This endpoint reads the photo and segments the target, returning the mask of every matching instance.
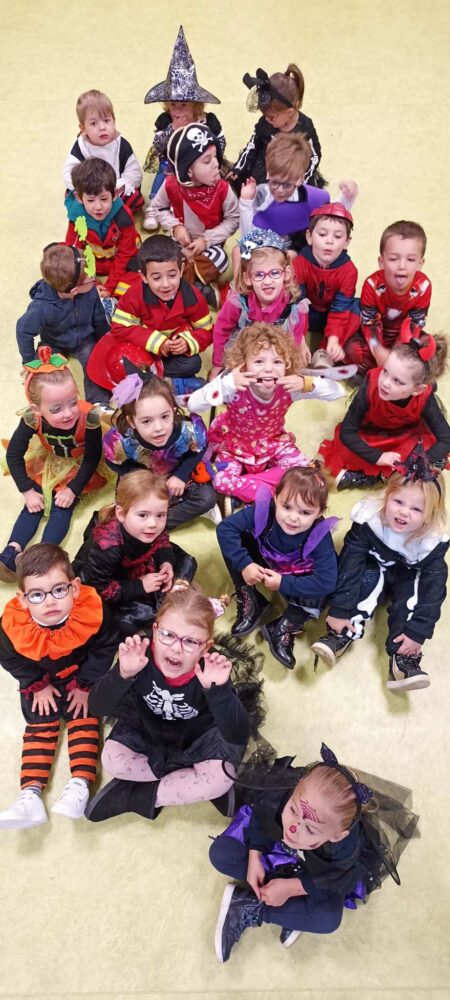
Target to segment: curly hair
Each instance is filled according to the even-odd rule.
[[[249,356],[257,354],[261,350],[272,348],[284,360],[287,374],[299,374],[301,367],[300,352],[292,335],[284,331],[276,325],[263,322],[257,322],[242,329],[224,353],[224,366],[230,370],[244,366]]]

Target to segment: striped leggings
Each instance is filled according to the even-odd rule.
[[[47,784],[54,759],[60,733],[60,720],[50,721],[43,717],[40,723],[27,723],[23,738],[21,777],[21,787],[25,788],[34,784],[40,784],[43,788]],[[87,782],[93,782],[96,776],[99,742],[99,722],[97,718],[90,717],[67,721],[69,763],[72,777],[84,778]]]

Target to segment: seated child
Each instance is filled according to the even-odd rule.
[[[306,136],[310,149],[309,163],[304,179],[307,183],[323,188],[324,182],[318,169],[321,157],[321,148],[313,122],[300,111],[303,99],[305,85],[302,71],[294,64],[289,64],[285,73],[274,73],[269,77],[265,70],[258,69],[254,78],[247,74],[243,78],[244,84],[253,91],[246,105],[253,111],[261,110],[262,114],[247,145],[241,152],[237,161],[232,168],[233,174],[241,182],[252,176],[257,184],[264,183],[267,178],[265,157],[268,146],[274,137],[280,133],[296,133]]]
[[[93,381],[110,389],[114,389],[113,372],[116,359],[128,351],[130,345],[147,355],[147,366],[158,360],[161,374],[172,380],[175,392],[180,395],[202,385],[196,377],[201,367],[201,353],[211,344],[212,318],[205,300],[200,292],[183,279],[183,258],[180,246],[172,237],[157,235],[144,240],[138,254],[139,273],[121,284],[125,290],[115,311],[110,333],[97,347],[91,355],[88,370]]]
[[[299,352],[292,335],[282,332],[277,326],[266,323],[255,323],[242,329],[224,353],[224,364],[228,370],[188,397],[188,407],[191,413],[201,412],[215,406],[226,404],[226,410],[213,419],[208,432],[208,443],[215,457],[216,474],[213,480],[216,490],[248,502],[254,501],[260,485],[264,483],[274,489],[288,467],[308,465],[309,460],[297,447],[294,435],[285,429],[285,416],[293,400],[318,398],[328,400],[340,398],[343,394],[343,389],[334,382],[318,377],[301,376]]]
[[[243,327],[259,321],[271,323],[293,334],[295,342],[300,349],[301,365],[309,364],[311,357],[305,338],[308,327],[308,303],[299,302],[299,290],[293,275],[285,241],[271,230],[253,229],[239,241],[240,261],[235,283],[235,288],[231,288],[224,303],[217,316],[213,332],[213,365],[209,378],[214,378],[222,368],[223,352],[234,336]]]
[[[431,467],[419,445],[399,470],[392,475],[381,498],[360,500],[350,513],[354,524],[346,536],[340,557],[337,587],[331,599],[327,620],[328,634],[313,644],[313,651],[331,666],[358,639],[363,637],[366,622],[371,619],[385,592],[389,597],[386,649],[389,659],[389,676],[387,687],[395,691],[413,690],[430,686],[429,676],[420,667],[424,640],[432,638],[446,594],[447,567],[445,558],[449,545],[446,519],[444,479]]]
[[[406,319],[401,328],[399,341],[389,353],[383,367],[371,368],[353,399],[342,424],[337,424],[333,439],[322,442],[319,452],[330,472],[335,476],[338,490],[372,487],[383,477],[389,476],[398,462],[406,458],[421,437],[430,461],[444,465],[450,450],[450,428],[435,395],[435,382],[446,368],[447,344],[444,335],[430,336]]]
[[[22,413],[21,419],[8,444],[6,458],[8,469],[24,501],[24,507],[12,529],[7,546],[0,554],[0,580],[8,582],[16,579],[16,558],[35,534],[44,515],[48,518],[42,537],[42,541],[59,544],[67,534],[77,500],[84,493],[102,487],[107,480],[97,469],[102,456],[102,430],[98,409],[78,398],[78,390],[65,358],[58,355],[50,355],[50,347],[41,347],[39,351],[39,359],[24,366],[26,370],[25,392],[29,405]]]
[[[79,164],[73,169],[72,176],[75,191],[68,193],[65,200],[69,222],[65,242],[78,248],[90,247],[95,257],[97,275],[106,276],[105,285],[99,285],[98,292],[102,298],[108,298],[120,293],[117,287],[128,270],[136,263],[135,259],[140,242],[131,211],[116,194],[116,174],[110,164],[98,158],[91,158]]]
[[[217,278],[228,268],[228,258],[223,246],[226,240],[236,232],[239,222],[238,201],[228,182],[220,178],[220,167],[222,154],[219,142],[207,126],[200,123],[177,129],[170,138],[167,149],[168,157],[174,168],[174,174],[167,176],[153,201],[158,221],[181,245],[186,261],[184,277],[201,288],[209,304],[216,308],[220,305],[220,297],[217,286]]]
[[[431,282],[421,270],[426,248],[426,234],[421,226],[413,222],[399,221],[387,227],[382,234],[380,244],[379,270],[367,278],[363,284],[360,301],[361,313],[361,331],[346,343],[346,359],[357,364],[360,373],[363,377],[369,369],[383,364],[391,347],[397,342],[403,320],[410,317],[419,327],[424,327],[431,299]]]
[[[165,480],[146,469],[137,469],[117,479],[115,503],[103,508],[93,517],[84,534],[84,543],[73,563],[74,569],[84,582],[94,587],[113,612],[122,635],[132,635],[152,621],[163,594],[191,582],[196,570],[196,560],[170,541],[166,528],[169,494]]]
[[[67,722],[69,759],[71,776],[51,811],[75,820],[82,817],[89,797],[89,785],[95,781],[99,741],[99,720],[88,711],[88,694],[94,682],[110,669],[117,649],[118,637],[108,612],[93,588],[84,586],[74,574],[67,553],[55,544],[37,544],[17,559],[19,593],[6,604],[0,623],[0,664],[18,681],[22,712],[26,723],[23,742],[20,794],[8,809],[0,813],[0,829],[24,829],[46,823],[48,816],[41,796],[49,778],[58,743],[61,718]]]
[[[340,764],[332,751],[322,743],[320,762],[304,767],[293,767],[293,756],[276,759],[272,765],[254,766],[246,783],[248,804],[241,807],[224,833],[215,839],[210,849],[210,860],[215,868],[241,884],[228,883],[223,896],[215,934],[216,957],[221,964],[228,960],[232,949],[246,929],[269,923],[281,930],[279,941],[287,949],[304,933],[329,934],[337,930],[342,920],[344,907],[357,909],[357,901],[378,888],[388,874],[400,885],[395,863],[409,840],[414,836],[418,819],[408,808],[411,797],[409,790],[371,775],[359,774]],[[367,806],[373,795],[373,808],[370,813]],[[249,769],[244,767],[242,782]]]
[[[140,188],[142,180],[142,171],[130,144],[116,129],[114,110],[111,102],[107,95],[97,90],[90,90],[80,95],[75,106],[80,132],[65,162],[63,172],[64,181],[68,190],[73,190],[72,170],[79,163],[91,158],[99,158],[109,163],[114,170],[117,178],[117,193],[131,211],[135,212],[145,204]]]
[[[250,733],[254,733],[261,716],[258,701],[261,685],[254,674],[259,661],[245,649],[229,651],[225,637],[220,637],[212,650],[214,617],[212,603],[193,586],[169,593],[156,614],[152,638],[128,637],[119,647],[119,662],[91,692],[89,706],[90,712],[116,716],[117,720],[104,746],[101,763],[115,779],[99,791],[87,812],[87,818],[95,823],[131,811],[154,820],[163,807],[211,800],[223,815],[233,815],[233,774],[244,754]],[[253,712],[249,713],[232,686],[230,674],[239,691],[245,692],[246,700],[253,699]]]
[[[89,402],[107,401],[110,395],[90,381],[86,371],[87,360],[96,343],[110,328],[95,285],[95,277],[87,276],[84,252],[75,247],[56,243],[45,247],[40,267],[43,279],[34,284],[30,291],[31,302],[24,315],[18,319],[16,331],[17,342],[23,365],[36,358],[35,338],[39,338],[39,344],[48,345],[52,351],[77,359],[83,369],[85,397]]]
[[[206,125],[218,140],[223,155],[225,150],[226,140],[219,120],[213,113],[204,111],[205,104],[220,104],[219,100],[199,85],[197,79],[195,65],[188,47],[183,29],[180,27],[173,51],[166,80],[150,88],[144,99],[145,104],[162,102],[164,110],[155,121],[155,134],[144,165],[144,171],[152,173],[156,171],[150,194],[150,201],[145,210],[143,226],[148,230],[158,229],[158,222],[152,202],[166,175],[171,172],[171,166],[167,159],[167,145],[173,131],[190,123],[199,122]]]
[[[359,307],[355,295],[358,272],[346,251],[351,237],[354,222],[350,213],[340,201],[321,205],[312,211],[306,236],[308,244],[293,261],[293,272],[302,295],[310,300],[309,315],[309,331],[324,333],[323,347],[332,363],[337,364],[345,360],[345,343],[358,329],[360,324]]]
[[[259,490],[254,505],[248,506],[226,518],[217,527],[217,535],[222,554],[234,585],[238,613],[230,634],[240,637],[249,634],[260,624],[270,605],[257,589],[259,583],[270,591],[279,592],[287,603],[285,611],[261,630],[275,658],[290,670],[295,667],[294,640],[296,635],[303,633],[305,624],[309,619],[318,617],[327,597],[334,589],[337,577],[337,560],[330,532],[338,519],[331,517],[324,520],[323,513],[327,506],[328,488],[324,475],[313,468],[293,468],[285,472],[277,486],[273,500],[270,491],[264,487]]]
[[[168,530],[202,515],[210,515],[215,524],[220,517],[216,506],[216,494],[201,461],[206,451],[206,429],[201,418],[195,416],[190,419],[181,411],[167,382],[151,374],[129,375],[116,388],[111,402],[119,408],[113,419],[113,425],[104,438],[104,451],[107,464],[121,476],[136,468],[144,467],[165,478],[171,499],[167,521]]]

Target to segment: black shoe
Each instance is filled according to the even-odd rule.
[[[214,311],[219,311],[221,304],[221,296],[218,287],[213,283],[204,284],[200,282],[193,282],[200,291],[208,304]]]
[[[99,822],[126,813],[136,813],[148,819],[155,819],[161,811],[162,807],[156,808],[155,803],[159,781],[147,782],[137,782],[113,779],[90,800],[85,813],[86,818],[93,822]]]
[[[244,583],[236,589],[235,594],[237,610],[237,616],[231,630],[231,635],[237,637],[245,636],[253,631],[261,622],[268,606],[268,602],[261,596],[254,586],[250,586]]]
[[[228,961],[233,947],[239,940],[243,932],[249,927],[260,926],[262,922],[261,913],[263,904],[248,887],[240,887],[231,883],[226,886],[222,900],[215,932],[215,950],[217,959],[221,963]]]
[[[279,939],[284,948],[290,948],[295,942],[302,934],[304,932],[297,930],[293,930],[286,928],[282,928]]]
[[[228,791],[221,796],[210,800],[212,805],[224,816],[228,818],[233,816],[236,810],[236,798],[234,784],[228,790]]]
[[[327,635],[316,641],[311,647],[316,656],[323,660],[328,666],[334,666],[336,662],[344,653],[351,644],[353,640],[347,635],[345,630],[340,634],[328,628]]]
[[[337,491],[342,491],[346,489],[361,488],[361,489],[375,487],[381,480],[381,475],[370,476],[359,470],[346,470],[337,482]]]
[[[294,669],[296,662],[293,652],[295,636],[303,631],[303,629],[289,621],[285,616],[281,616],[268,625],[261,628],[261,633],[268,643],[274,657],[288,669]]]
[[[16,565],[16,559],[19,554],[19,550],[15,548],[15,546],[8,544],[0,554],[0,580],[4,582],[12,582],[17,580]]]
[[[415,656],[409,656],[396,653],[390,657],[389,666],[389,677],[387,683],[387,688],[395,690],[413,690],[423,688],[430,686],[430,680],[427,674],[420,667],[421,655]]]

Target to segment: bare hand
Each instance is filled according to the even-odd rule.
[[[173,238],[183,247],[187,247],[190,242],[190,237],[188,232],[185,226],[179,224],[174,227],[172,233]]]
[[[387,466],[392,467],[396,462],[400,462],[401,458],[400,453],[396,452],[383,452],[382,454],[375,464],[378,466]]]
[[[61,692],[54,686],[50,683],[44,688],[39,691],[33,693],[32,712],[37,710],[40,716],[46,715],[46,716],[50,715],[51,711],[57,712],[58,708],[55,698],[61,698]]]
[[[422,649],[422,645],[416,642],[402,633],[392,641],[396,643],[401,643],[397,651],[400,654],[408,656],[419,656]]]
[[[105,298],[111,297],[111,292],[103,285],[98,284],[97,289],[99,295],[102,299]]]
[[[333,361],[337,363],[345,360],[345,354],[344,350],[340,345],[338,337],[334,335],[332,335],[327,338],[326,349],[327,352]]]
[[[76,494],[68,486],[56,493],[54,502],[57,507],[66,509],[72,506],[76,498]]]
[[[304,390],[304,384],[305,386],[304,378],[300,375],[286,375],[278,379],[278,385],[283,387],[289,392],[300,392]]]
[[[193,258],[202,254],[206,251],[207,247],[207,242],[205,238],[201,235],[191,240],[185,248],[186,252],[186,256]]]
[[[352,205],[356,198],[359,190],[358,185],[356,181],[351,179],[340,181],[338,185],[339,189],[342,193],[346,199],[349,204]]]
[[[162,342],[159,348],[159,355],[163,357],[168,357],[172,352],[172,343],[171,338],[167,337],[165,341]]]
[[[70,691],[67,702],[68,711],[73,712],[73,718],[75,719],[80,716],[84,718],[88,718],[88,705],[89,691],[85,691],[75,688]]]
[[[261,887],[263,886],[265,877],[265,870],[261,860],[261,853],[252,849],[249,852],[249,857],[247,871],[247,881],[253,890],[258,899],[261,899]]]
[[[189,349],[186,341],[184,337],[180,335],[176,335],[170,339],[170,350],[171,354],[176,355],[180,355],[187,354]]]
[[[239,368],[235,368],[231,372],[236,389],[241,389],[246,388],[250,385],[255,383],[257,379],[256,375],[243,371]]]
[[[25,505],[30,513],[34,513],[44,509],[44,496],[33,488],[21,494],[24,499]]]
[[[263,567],[253,562],[246,566],[242,571],[242,576],[246,584],[250,586],[254,585],[265,580],[265,571]]]
[[[217,652],[206,652],[203,656],[203,669],[198,662],[194,669],[197,677],[202,687],[208,689],[213,685],[220,686],[224,684],[228,681],[232,668],[232,663],[223,655]]]
[[[326,624],[332,629],[340,635],[344,629],[348,629],[352,633],[356,632],[355,628],[350,620],[337,618],[330,615],[326,617]]]
[[[293,878],[291,879],[276,878],[271,880],[268,884],[262,887],[260,897],[262,901],[268,905],[277,907],[283,905],[287,900],[293,896],[303,894],[296,891],[300,884],[298,879]]]
[[[159,591],[162,587],[164,580],[164,578],[160,571],[153,573],[148,573],[144,575],[140,578],[146,593],[151,593]]]
[[[167,487],[169,491],[170,496],[181,496],[184,492],[186,487],[186,483],[174,475],[173,475],[168,478],[167,483]]]
[[[211,381],[219,375],[223,368],[219,365],[213,365],[208,375],[208,381]]]
[[[244,183],[241,188],[240,194],[240,198],[251,201],[255,200],[257,187],[256,181],[253,177],[249,177]]]
[[[311,352],[305,339],[304,338],[299,346],[300,364],[301,368],[306,367],[310,364],[311,358]]]
[[[147,663],[147,649],[150,642],[150,638],[143,638],[137,634],[132,637],[127,637],[124,642],[119,644],[119,670],[120,676],[124,679],[129,679],[135,676],[144,669]]]
[[[174,573],[173,566],[168,562],[164,562],[160,568],[159,574],[163,581],[163,584],[161,588],[163,593],[170,591],[172,587],[174,577]]]
[[[387,358],[389,354],[389,351],[379,343],[375,344],[371,344],[369,345],[372,354],[375,360],[378,367],[382,367],[384,365]]]
[[[264,569],[264,583],[267,588],[271,591],[278,591],[280,588],[282,580],[281,574],[271,569]]]

